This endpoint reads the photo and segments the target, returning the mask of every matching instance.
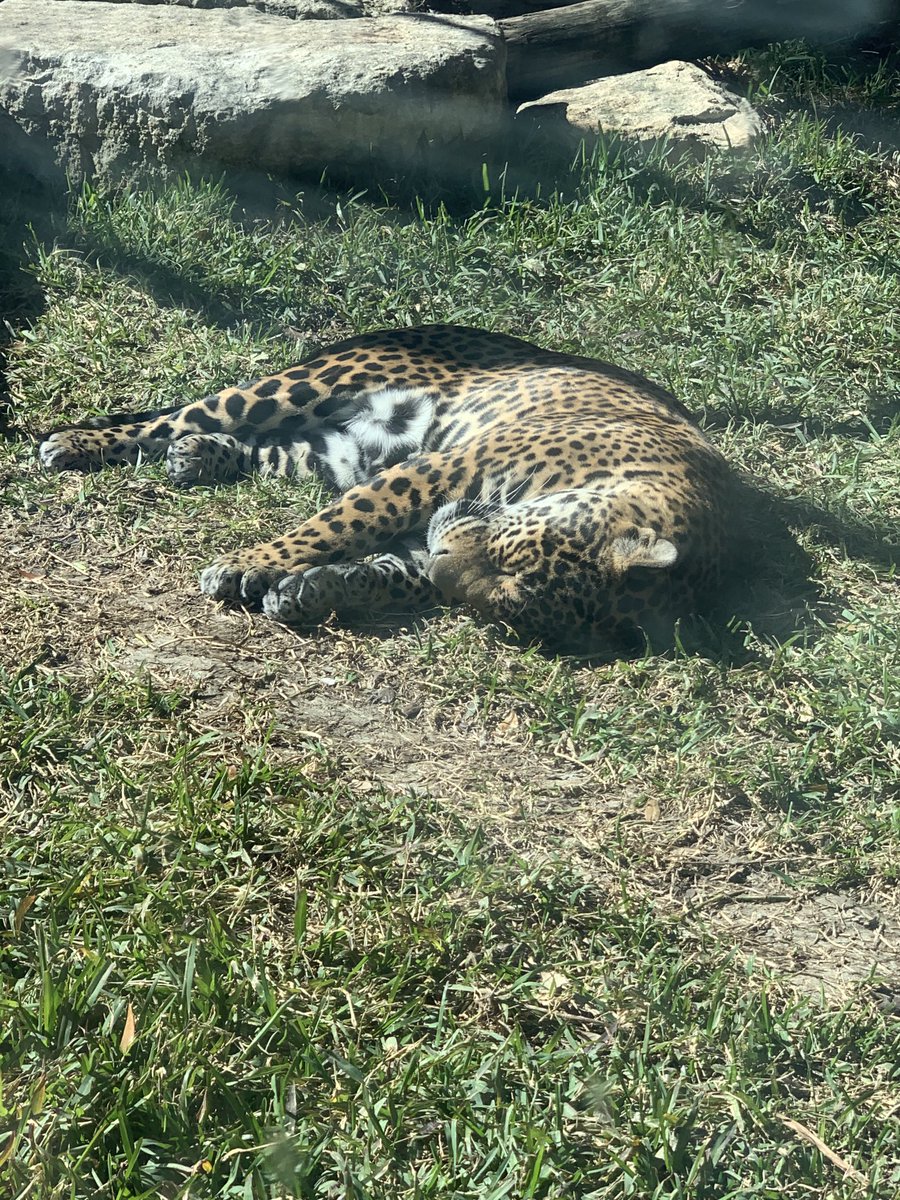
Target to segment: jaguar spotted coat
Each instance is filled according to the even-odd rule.
[[[463,601],[487,618],[551,643],[588,648],[645,631],[651,638],[670,635],[674,619],[691,612],[716,588],[728,518],[730,476],[725,463],[674,396],[639,376],[592,359],[547,351],[508,336],[450,325],[364,333],[285,371],[180,407],[83,423],[50,433],[40,446],[40,459],[48,470],[87,470],[165,456],[169,477],[177,485],[226,482],[255,471],[300,476],[316,471],[335,494],[335,500],[297,528],[271,542],[229,552],[201,572],[200,587],[208,597],[258,606],[278,621],[311,627],[334,612],[345,618]]]

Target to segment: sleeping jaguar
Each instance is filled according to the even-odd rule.
[[[525,636],[559,646],[583,648],[671,637],[674,620],[695,610],[717,587],[732,486],[728,467],[674,396],[639,376],[593,359],[548,351],[504,335],[452,325],[369,333],[349,339],[288,370],[180,407],[90,421],[50,433],[40,446],[40,460],[48,470],[86,470],[165,457],[169,478],[177,485],[226,482],[250,473],[321,477],[337,497],[316,515],[274,541],[228,553],[201,572],[201,591],[212,598],[259,606],[276,621],[313,627],[335,613],[345,619],[460,602]]]

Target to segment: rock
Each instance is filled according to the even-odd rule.
[[[432,158],[455,162],[461,141],[489,137],[502,114],[505,100],[504,47],[490,19],[400,15],[344,21],[290,21],[249,8],[204,11],[180,6],[34,0],[3,0],[0,28],[0,104],[24,132],[49,138],[61,163],[75,180],[88,176],[110,182],[149,173],[166,176],[190,169],[215,170],[226,164],[283,173],[368,168],[406,169],[426,150]]]
[[[363,14],[362,5],[354,0],[105,0],[112,3],[167,4],[199,9],[223,9],[243,7],[253,7],[260,11],[296,19],[330,20],[357,17]]]
[[[359,17],[363,15],[363,8],[350,0],[248,0],[249,5],[262,12],[285,17],[296,20],[335,20]],[[207,6],[208,0],[198,0],[197,7]],[[186,0],[166,0],[166,2],[185,3]],[[209,7],[220,7],[217,0]],[[139,2],[148,2],[148,0],[139,0]],[[187,0],[194,4],[196,0]]]
[[[545,135],[564,132],[574,143],[597,136],[598,130],[644,142],[666,138],[681,149],[704,152],[711,149],[744,150],[762,131],[761,119],[749,103],[709,77],[702,69],[690,63],[673,61],[642,71],[608,77],[582,86],[558,91],[521,105],[516,114],[537,123]]]

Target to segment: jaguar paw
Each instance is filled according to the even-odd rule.
[[[214,599],[241,602],[255,607],[284,574],[279,568],[249,565],[236,560],[223,559],[202,570],[200,577],[200,589],[203,594]]]
[[[179,487],[188,487],[198,484],[210,484],[218,482],[231,482],[237,478],[239,473],[234,440],[223,436],[209,436],[200,434],[181,437],[169,445],[166,454],[166,471],[170,482]]]
[[[63,431],[52,434],[39,445],[38,456],[43,467],[49,471],[58,472],[70,470],[86,471],[103,465],[101,456],[94,454],[83,445],[78,435],[68,431]]]
[[[336,609],[340,608],[345,595],[342,577],[333,566],[320,566],[298,573],[291,573],[279,581],[264,596],[262,605],[264,613],[272,619],[288,625],[312,626],[320,624]]]

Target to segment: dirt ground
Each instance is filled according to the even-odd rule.
[[[438,701],[426,669],[402,648],[409,631],[353,632],[331,627],[312,637],[280,628],[258,616],[217,606],[197,594],[195,565],[134,538],[115,549],[92,535],[71,495],[79,485],[74,476],[70,487],[42,506],[8,511],[0,520],[0,621],[5,632],[0,656],[14,670],[36,661],[40,670],[82,680],[143,674],[190,697],[192,726],[214,730],[238,750],[270,728],[267,753],[294,758],[313,742],[338,760],[353,787],[433,796],[468,821],[482,823],[491,842],[521,856],[561,849],[587,876],[617,892],[623,879],[636,898],[647,898],[656,910],[713,935],[727,952],[772,971],[801,989],[835,1002],[876,974],[900,980],[900,927],[895,896],[826,888],[818,882],[826,865],[819,859],[772,861],[758,823],[739,808],[697,796],[671,808],[610,787],[593,764],[579,761],[571,744],[536,742],[514,707],[486,721],[462,699]],[[900,994],[883,987],[875,995],[884,1006],[900,1012]],[[159,483],[136,483],[139,503],[152,504]],[[435,617],[446,627],[466,616]]]

